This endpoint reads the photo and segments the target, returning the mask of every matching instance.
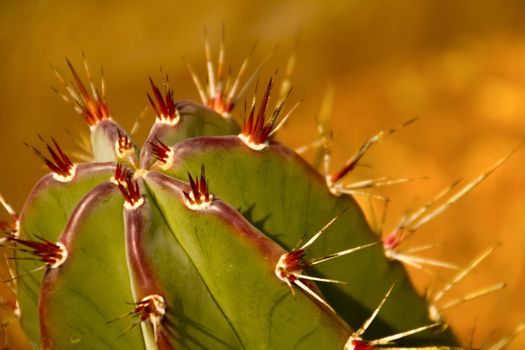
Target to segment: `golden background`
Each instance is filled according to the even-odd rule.
[[[353,181],[378,176],[409,177],[426,176],[430,178],[378,191],[391,198],[385,227],[392,228],[404,211],[424,202],[458,178],[472,179],[525,139],[525,3],[521,1],[351,1],[148,1],[28,1],[0,0],[0,157],[2,161],[0,191],[19,210],[31,186],[44,172],[42,165],[21,142],[38,144],[37,133],[47,137],[54,136],[68,150],[75,145],[66,131],[86,130],[80,117],[49,88],[59,85],[49,67],[50,63],[65,72],[65,56],[80,68],[82,50],[86,53],[94,74],[103,64],[110,107],[115,118],[128,129],[145,108],[148,75],[160,80],[159,66],[169,74],[177,98],[198,98],[183,58],[204,74],[203,29],[206,25],[213,48],[218,48],[222,23],[226,26],[227,59],[235,72],[253,44],[257,42],[252,68],[268,53],[273,52],[261,75],[263,81],[279,66],[281,76],[290,53],[295,50],[298,55],[291,101],[303,101],[279,138],[293,148],[310,142],[316,138],[316,120],[324,94],[331,85],[335,88],[333,116],[334,142],[333,169],[356,150],[365,139],[380,130],[395,126],[413,117],[420,117],[416,123],[387,138],[364,158],[365,167],[358,168],[348,179]],[[495,282],[507,281],[506,289],[445,312],[453,328],[464,342],[480,346],[485,340],[494,341],[511,332],[519,322],[525,321],[525,176],[525,150],[522,146],[507,163],[485,182],[443,215],[423,228],[408,245],[434,242],[445,243],[428,256],[464,265],[488,246],[500,244],[495,253],[448,296],[453,298]],[[427,286],[436,284],[437,279],[410,269],[421,292]],[[10,348],[25,349],[13,323],[8,328]],[[510,349],[525,349],[525,333],[512,342]],[[434,269],[441,279],[450,278],[450,272]],[[146,111],[145,124],[154,119],[150,111]],[[3,287],[5,298],[10,293]]]

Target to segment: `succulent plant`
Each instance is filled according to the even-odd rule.
[[[441,314],[439,302],[443,294],[493,251],[489,249],[460,271],[454,280],[429,298],[417,294],[403,265],[457,268],[454,264],[418,257],[398,247],[424,223],[436,216],[489,175],[505,159],[452,195],[453,185],[422,208],[407,216],[393,232],[383,237],[374,232],[351,194],[361,189],[400,181],[383,179],[348,185],[343,180],[373,144],[396,129],[374,135],[336,174],[322,174],[296,152],[272,138],[294,108],[283,113],[290,90],[285,89],[272,109],[270,100],[274,78],[269,81],[259,101],[253,98],[240,126],[231,115],[256,73],[240,86],[249,61],[244,62],[232,84],[224,78],[222,49],[216,71],[206,44],[208,75],[206,86],[192,73],[203,103],[176,101],[170,87],[160,88],[150,79],[152,92],[148,98],[157,117],[142,148],[113,118],[105,98],[103,80],[100,89],[95,87],[86,63],[87,87],[68,60],[73,84],[58,74],[66,92],[62,96],[84,118],[90,129],[92,162],[74,163],[53,138],[49,144],[42,138],[45,150],[30,146],[52,171],[35,185],[19,214],[2,201],[14,220],[1,226],[6,234],[3,244],[11,249],[17,266],[9,283],[16,286],[18,298],[15,307],[23,329],[35,348],[54,349],[372,349],[384,347],[428,346],[437,349],[459,346]],[[326,165],[329,159],[329,137],[324,133],[321,142]],[[477,293],[476,297],[500,287],[496,286]]]

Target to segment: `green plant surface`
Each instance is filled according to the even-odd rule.
[[[52,174],[47,175],[36,184],[21,212],[21,222],[20,226],[21,236],[27,239],[36,239],[35,234],[45,239],[57,241],[78,202],[92,189],[99,184],[106,181],[113,175],[115,167],[110,163],[100,164],[79,164],[77,174],[74,180],[68,183],[63,183],[55,180]],[[21,322],[26,332],[27,336],[37,344],[39,343],[40,333],[38,323],[34,321],[38,318],[38,296],[44,271],[29,272],[42,266],[41,262],[32,260],[18,260],[16,267],[16,274],[23,277],[18,279],[18,294],[22,315]]]
[[[128,269],[125,263],[126,259],[124,229],[122,215],[123,199],[117,187],[111,183],[104,183],[89,192],[79,203],[60,237],[60,241],[66,246],[68,253],[67,261],[58,268],[48,270],[43,278],[39,301],[41,337],[40,344],[41,348],[64,349],[72,348],[85,349],[117,349],[121,348],[140,349],[143,345],[142,335],[138,328],[132,329],[122,337],[123,329],[115,324],[108,325],[108,322],[130,311],[128,303],[134,300],[131,292]]]

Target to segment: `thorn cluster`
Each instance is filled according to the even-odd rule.
[[[261,65],[256,69],[239,90],[241,80],[247,69],[250,57],[253,52],[253,48],[242,64],[236,76],[231,80],[229,75],[225,80],[224,67],[225,56],[224,39],[224,28],[223,30],[223,38],[221,42],[216,69],[215,69],[209,44],[207,38],[205,40],[205,48],[207,75],[207,84],[204,88],[199,78],[192,69],[190,65],[187,66],[189,70],[202,102],[202,103],[221,115],[226,118],[230,118],[230,113],[250,85],[260,69]]]
[[[157,343],[160,331],[161,323],[166,311],[166,304],[163,297],[157,294],[153,294],[145,297],[140,300],[136,305],[134,312],[134,314],[138,316],[141,322],[148,320],[150,321],[154,329],[154,334],[155,340]]]
[[[204,165],[201,165],[201,172],[200,177],[193,178],[188,171],[188,176],[191,190],[189,192],[183,191],[186,201],[186,205],[190,208],[195,210],[202,209],[208,207],[211,203],[213,199],[213,195],[209,191],[205,174],[205,170]]]
[[[127,134],[123,133],[122,134],[120,130],[118,130],[118,138],[116,141],[115,150],[116,148],[116,153],[119,158],[123,158],[127,156],[129,153],[133,151],[133,146],[130,138]]]
[[[102,121],[110,118],[110,114],[108,105],[105,99],[105,88],[103,76],[101,78],[101,92],[96,88],[92,80],[88,65],[84,56],[84,68],[89,84],[91,94],[83,83],[70,61],[66,59],[67,64],[70,70],[76,86],[71,85],[67,83],[61,74],[55,69],[55,73],[67,92],[68,96],[61,94],[62,98],[67,102],[72,104],[76,112],[80,114],[85,120],[88,125],[92,128]]]
[[[466,267],[462,269],[448,282],[443,286],[427,296],[428,302],[428,310],[429,318],[435,322],[440,323],[446,326],[445,321],[442,315],[443,311],[468,301],[473,300],[493,292],[500,290],[506,286],[506,283],[497,283],[469,293],[461,297],[452,300],[439,306],[437,305],[441,300],[453,287],[464,279],[468,275],[482,262],[495,251],[495,247],[489,247],[471,261]]]
[[[397,248],[419,229],[424,225],[443,213],[451,206],[464,196],[471,191],[487,178],[507,160],[517,150],[515,149],[509,153],[498,161],[490,168],[485,172],[478,176],[451,195],[450,194],[461,181],[457,181],[439,193],[430,201],[411,213],[404,216],[394,230],[382,239],[383,246],[386,257],[392,260],[398,260],[418,269],[423,269],[423,265],[429,265],[455,269],[459,268],[455,265],[440,261],[418,257],[407,253],[423,250],[434,247],[433,245],[401,251]],[[435,204],[444,200],[440,205]]]
[[[125,200],[124,206],[128,209],[135,209],[139,207],[144,203],[144,199],[141,194],[139,186],[136,180],[133,179],[133,173],[128,169],[123,166],[122,163],[118,163],[115,171],[114,180],[123,196]]]
[[[349,192],[345,186],[338,184],[341,180],[357,166],[362,158],[373,145],[380,141],[385,137],[414,122],[418,118],[414,118],[404,122],[401,126],[384,131],[381,131],[368,139],[359,149],[344,165],[339,171],[333,174],[329,174],[330,148],[325,146],[325,155],[324,168],[327,185],[332,192],[337,195]],[[329,140],[326,140],[327,145],[329,146]]]
[[[434,323],[395,334],[378,339],[372,340],[364,340],[362,336],[371,324],[389,296],[393,288],[393,285],[388,291],[370,317],[362,324],[360,328],[353,333],[348,339],[343,350],[375,350],[384,349],[382,346],[392,344],[393,341],[434,328],[440,325],[439,323]],[[437,350],[444,349],[453,350],[449,347],[442,347],[439,346],[431,348]],[[397,349],[402,350],[408,348],[400,347],[390,347],[387,349]],[[418,347],[413,349],[419,349]]]
[[[173,149],[165,144],[159,139],[156,136],[155,141],[150,141],[150,145],[152,146],[152,150],[153,154],[158,160],[161,164],[161,168],[165,170],[170,168],[173,163],[174,159],[174,153]]]
[[[40,158],[53,173],[54,178],[59,181],[63,182],[67,182],[71,181],[74,176],[76,171],[76,167],[67,155],[63,151],[57,143],[53,137],[52,140],[55,149],[45,142],[43,138],[39,135],[40,140],[41,140],[50,154],[51,158],[46,157],[43,153],[33,146],[26,144],[26,146],[32,149],[36,156]]]
[[[40,241],[35,241],[18,238],[14,235],[9,235],[7,239],[28,248],[20,248],[17,250],[30,254],[45,263],[45,267],[50,268],[56,268],[63,264],[67,258],[68,253],[64,245],[60,242],[52,242],[42,237],[35,235]]]
[[[306,243],[299,247],[294,248],[291,252],[287,252],[281,255],[275,267],[275,275],[289,286],[294,294],[293,284],[300,288],[329,309],[335,312],[331,306],[325,301],[308,285],[308,281],[312,281],[334,283],[345,283],[340,281],[316,277],[308,276],[302,272],[310,266],[314,265],[343,256],[371,246],[377,243],[372,243],[352,248],[339,252],[330,254],[323,257],[309,259],[305,259],[305,249],[316,241],[335,221],[342,213],[333,218]]]
[[[122,335],[123,335],[142,322],[149,321],[153,327],[155,340],[157,344],[162,328],[162,321],[166,312],[166,304],[164,298],[160,295],[154,293],[143,298],[138,302],[134,303],[135,309],[123,315],[116,319],[108,322],[110,323],[124,318],[128,316],[133,316],[138,317],[138,321],[127,328]]]
[[[180,121],[180,116],[175,104],[173,91],[170,87],[166,87],[166,91],[164,97],[160,90],[155,84],[151,78],[148,79],[150,83],[154,97],[152,98],[150,94],[147,94],[148,99],[156,115],[156,122],[171,125],[175,125]]]
[[[270,118],[266,121],[266,116],[270,98],[273,82],[273,76],[269,81],[263,96],[262,100],[256,115],[256,101],[254,96],[248,117],[245,118],[241,132],[239,136],[244,143],[254,150],[261,150],[267,147],[270,139],[273,135],[283,124],[288,118],[292,111],[297,105],[292,108],[283,118],[279,124],[274,129],[274,124],[279,117],[291,90],[279,101]]]

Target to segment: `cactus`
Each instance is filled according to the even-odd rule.
[[[92,162],[74,163],[53,138],[50,143],[41,138],[45,149],[29,146],[51,171],[36,184],[18,215],[2,200],[14,221],[3,225],[5,246],[11,248],[17,267],[9,284],[16,284],[21,325],[35,348],[52,349],[376,349],[383,345],[453,347],[459,344],[438,310],[440,293],[429,300],[416,293],[402,263],[422,268],[424,264],[457,269],[453,264],[421,258],[399,250],[398,246],[426,222],[436,216],[489,175],[504,160],[451,196],[453,186],[404,220],[392,233],[382,238],[372,230],[351,194],[359,189],[397,181],[384,179],[347,186],[341,181],[354,168],[370,146],[396,129],[374,135],[336,174],[321,174],[297,153],[272,138],[294,108],[284,112],[289,90],[278,97],[273,111],[270,104],[274,76],[269,81],[259,102],[254,98],[240,126],[231,115],[256,73],[240,88],[247,60],[230,86],[224,82],[222,50],[216,72],[206,44],[209,77],[205,88],[192,72],[203,103],[176,100],[168,85],[163,91],[150,79],[152,92],[147,97],[157,117],[142,147],[113,119],[104,95],[104,83],[99,90],[94,84],[86,63],[85,69],[89,85],[85,85],[71,64],[67,62],[74,82],[70,84],[57,72],[66,92],[62,96],[84,118],[90,129]],[[491,253],[489,249],[446,286],[443,293]],[[328,137],[324,137],[325,169],[329,158]],[[447,196],[445,203],[430,209]]]

